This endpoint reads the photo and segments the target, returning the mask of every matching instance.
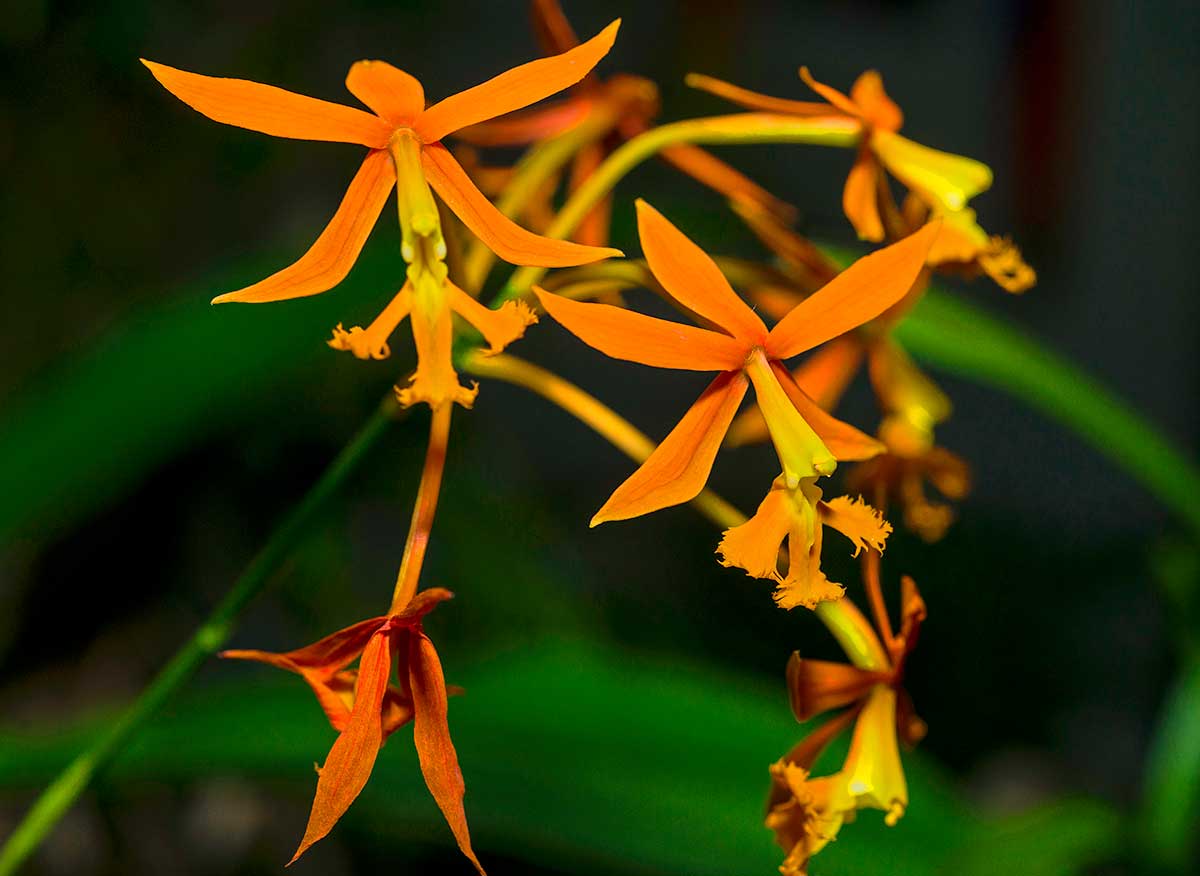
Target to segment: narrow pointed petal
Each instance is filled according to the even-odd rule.
[[[901,580],[901,626],[900,635],[904,643],[904,655],[910,654],[916,645],[921,625],[927,616],[926,604],[921,596],[914,580],[910,576],[904,575]]]
[[[531,7],[532,24],[539,44],[546,55],[559,54],[579,46],[578,37],[565,15],[558,0],[533,0]]]
[[[796,216],[796,208],[777,198],[738,170],[700,147],[689,144],[680,144],[663,150],[659,157],[702,184],[746,208],[761,210],[783,222],[793,222]]]
[[[320,294],[338,284],[348,275],[378,218],[395,183],[395,170],[387,151],[377,150],[369,153],[351,183],[334,217],[309,250],[297,262],[262,281],[240,290],[221,295],[213,299],[214,304],[231,302],[254,303],[272,302]]]
[[[643,199],[636,200],[639,235],[646,259],[652,272],[673,299],[684,307],[750,345],[760,344],[768,331],[764,323],[734,291],[711,258],[698,246]]]
[[[819,94],[832,105],[843,112],[856,116],[862,116],[861,108],[854,101],[838,90],[815,80],[806,66],[802,66],[799,71],[800,78],[813,90]]]
[[[276,87],[246,80],[212,77],[188,72],[143,59],[142,62],[168,91],[200,113],[216,121],[275,136],[306,140],[355,143],[375,149],[385,146],[393,128],[382,119],[361,110],[293,93]]]
[[[849,664],[801,658],[798,652],[793,652],[787,667],[787,684],[792,710],[797,720],[802,722],[824,712],[847,705],[866,696],[872,685],[887,680],[887,673],[865,671]]]
[[[360,60],[352,65],[346,79],[346,86],[350,92],[375,113],[394,127],[408,126],[425,109],[425,96],[421,83],[410,74],[384,61],[376,60]]]
[[[373,636],[363,653],[357,680],[354,704],[349,722],[334,744],[319,774],[317,789],[305,835],[290,863],[294,862],[312,845],[325,837],[357,797],[369,778],[383,741],[382,706],[391,669],[390,637],[383,633]]]
[[[786,395],[832,455],[840,462],[860,461],[873,458],[886,452],[886,446],[866,433],[828,413],[800,388],[781,362],[772,362],[772,367]]]
[[[773,97],[752,91],[704,74],[688,73],[684,80],[688,86],[716,95],[748,110],[775,113],[812,116],[830,114],[830,106],[819,102],[800,101]]]
[[[489,346],[484,355],[493,355],[501,352],[509,344],[522,337],[526,328],[538,321],[538,317],[524,301],[508,301],[495,310],[488,308],[462,290],[447,281],[451,309],[465,319],[483,335]]]
[[[585,343],[611,357],[654,367],[701,371],[732,371],[740,369],[746,357],[746,345],[721,333],[656,318],[606,304],[577,302],[533,287],[539,301],[548,314]]]
[[[773,328],[767,340],[767,352],[772,359],[787,359],[844,333],[874,318],[901,299],[909,291],[920,272],[931,244],[941,224],[934,222],[898,242],[858,260],[828,284],[798,305]]]
[[[618,18],[596,36],[577,47],[555,56],[536,60],[513,68],[479,85],[448,97],[424,111],[416,121],[414,128],[425,143],[432,143],[461,128],[523,108],[571,86],[584,78],[611,49],[621,22]]]
[[[818,728],[810,733],[793,747],[781,760],[786,763],[793,764],[806,770],[811,770],[817,759],[829,744],[852,724],[859,712],[859,708],[852,708],[843,711],[826,721]]]
[[[992,172],[988,166],[971,158],[933,149],[891,132],[875,131],[871,138],[871,147],[890,172],[905,185],[917,192],[933,207],[954,211],[963,209],[972,197],[990,188],[993,178]]]
[[[480,123],[455,131],[453,135],[456,140],[477,146],[488,147],[527,145],[561,134],[581,122],[593,109],[592,101],[585,98],[573,98],[543,107],[538,107]]]
[[[429,587],[418,592],[403,610],[391,616],[389,626],[411,626],[422,619],[436,608],[439,604],[454,598],[454,593],[442,587]]]
[[[293,667],[339,669],[348,664],[361,653],[371,636],[387,620],[386,615],[362,621],[331,634],[312,644],[289,652],[278,653],[246,650],[228,650],[220,652],[219,656],[226,659],[250,659],[289,669]]]
[[[546,267],[576,266],[623,254],[620,250],[585,246],[571,242],[543,237],[524,229],[502,214],[479,190],[446,148],[439,143],[421,147],[422,163],[428,182],[450,209],[484,244],[501,258],[513,264]]]
[[[899,130],[903,123],[903,113],[895,102],[890,99],[884,88],[881,74],[874,70],[868,70],[861,74],[852,86],[850,93],[850,100],[859,107],[863,115],[874,127],[892,131]]]
[[[415,711],[414,740],[426,784],[446,819],[462,851],[482,875],[484,871],[472,849],[463,801],[465,786],[454,747],[449,732],[447,716],[447,693],[440,660],[432,643],[424,633],[418,630],[412,633],[409,642],[409,679]]]
[[[862,363],[864,355],[863,343],[854,335],[848,334],[835,339],[823,346],[806,359],[793,373],[793,381],[824,411],[831,411],[836,407]]]
[[[879,169],[878,162],[873,153],[867,148],[863,147],[859,151],[855,162],[846,180],[843,192],[843,209],[860,239],[875,242],[884,240],[884,229],[878,205],[878,179]]]
[[[604,522],[631,518],[690,501],[703,489],[725,434],[747,390],[749,381],[741,371],[722,373],[710,384],[677,425],[646,460],[613,494],[593,518],[590,525],[595,526]]]

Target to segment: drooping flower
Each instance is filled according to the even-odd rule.
[[[899,743],[911,747],[925,735],[925,725],[916,715],[902,684],[904,664],[915,645],[926,607],[911,579],[905,576],[902,586],[902,626],[900,635],[888,641],[889,665],[875,672],[840,663],[804,659],[794,653],[788,665],[788,687],[793,713],[802,722],[829,710],[842,710],[799,742],[791,751],[770,767],[771,782],[765,823],[787,855],[779,869],[784,876],[806,876],[808,863],[864,807],[884,811],[887,825],[895,825],[908,807],[907,786],[899,753]],[[853,722],[854,728],[849,750],[840,770],[828,776],[812,777],[812,770],[818,755]]]
[[[882,449],[865,434],[827,415],[792,382],[783,361],[819,345],[878,315],[906,293],[921,268],[936,226],[929,227],[892,246],[861,259],[767,330],[760,318],[736,294],[710,258],[647,203],[638,200],[639,233],[650,270],[678,306],[716,329],[699,328],[646,316],[608,305],[573,301],[536,290],[545,311],[584,342],[610,356],[655,367],[721,372],[640,468],[617,489],[592,520],[592,525],[637,516],[691,500],[702,490],[724,436],[751,383],[781,463],[783,483],[792,491],[804,480],[831,473],[839,460],[870,458]]]
[[[1036,282],[1036,274],[1021,260],[1019,250],[1006,239],[988,235],[978,224],[968,201],[990,188],[993,179],[991,169],[977,160],[926,147],[899,134],[904,114],[885,92],[882,77],[876,70],[861,73],[848,95],[815,80],[804,66],[799,75],[825,102],[797,101],[767,96],[703,75],[689,74],[687,83],[749,109],[817,118],[834,114],[851,117],[861,124],[858,154],[843,188],[843,210],[861,239],[877,242],[904,236],[913,226],[896,206],[887,178],[888,173],[909,189],[915,209],[918,204],[925,212],[918,225],[929,219],[942,219],[942,231],[929,252],[929,265],[976,264],[1009,292],[1023,292]]]
[[[423,617],[454,594],[439,587],[422,590],[401,611],[359,622],[306,647],[286,653],[245,650],[222,651],[221,657],[259,661],[301,675],[313,690],[332,727],[340,733],[319,772],[315,797],[305,834],[291,862],[328,834],[365,786],[383,743],[392,733],[411,721],[414,726],[414,741],[427,786],[446,819],[461,849],[480,872],[484,872],[472,850],[463,802],[465,787],[447,723],[447,688],[438,654],[422,627]],[[399,686],[390,682],[394,664],[398,670]],[[357,669],[346,669],[357,658]]]
[[[446,247],[430,186],[471,232],[502,258],[515,264],[556,267],[585,264],[620,252],[541,237],[511,222],[479,191],[441,141],[455,131],[534,103],[579,81],[609,52],[620,23],[616,20],[596,37],[564,54],[527,63],[426,108],[423,86],[411,75],[383,61],[359,61],[351,67],[345,85],[371,112],[307,97],[259,83],[198,75],[142,60],[158,81],[189,106],[217,121],[281,137],[358,144],[369,150],[331,222],[306,254],[294,264],[249,287],[218,296],[213,303],[277,301],[322,293],[342,281],[353,266],[392,189],[396,188],[407,282],[369,328],[336,329],[330,345],[364,359],[388,356],[388,338],[403,318],[411,316],[419,363],[411,385],[400,391],[401,403],[428,402],[432,407],[452,400],[469,407],[475,392],[459,385],[450,357],[453,312],[459,314],[485,335],[494,352],[519,336],[534,316],[516,302],[492,312],[446,281]]]

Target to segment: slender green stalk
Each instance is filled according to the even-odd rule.
[[[131,706],[105,733],[80,754],[42,793],[0,850],[0,876],[11,876],[39,846],[96,775],[128,741],[227,639],[239,614],[265,586],[329,502],[397,417],[397,406],[390,396],[339,454],[281,524],[202,625],[176,653]]]
[[[669,123],[649,130],[629,140],[611,154],[570,197],[543,235],[561,240],[570,235],[597,204],[636,166],[666,148],[680,144],[708,145],[766,143],[800,143],[850,148],[857,143],[860,130],[857,120],[826,118],[817,119],[761,113],[746,113]],[[525,267],[515,271],[492,305],[523,295],[547,273],[545,268]]]

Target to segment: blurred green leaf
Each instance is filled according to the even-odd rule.
[[[4,409],[0,429],[0,544],[17,534],[67,527],[128,490],[139,478],[230,423],[251,416],[270,393],[300,385],[308,375],[334,357],[323,342],[335,322],[355,322],[361,312],[354,305],[383,282],[389,261],[364,256],[348,281],[333,294],[265,307],[241,306],[212,307],[208,302],[214,293],[240,284],[223,281],[188,291],[160,307],[130,316],[92,349],[40,376]],[[254,277],[255,271],[241,271],[238,278]]]
[[[767,763],[787,749],[803,731],[793,722],[781,691],[746,678],[612,650],[562,642],[483,662],[468,673],[457,673],[450,654],[449,680],[467,685],[467,696],[453,700],[451,722],[468,786],[467,807],[478,850],[547,861],[574,871],[712,874],[773,872],[782,855],[761,823]],[[1065,834],[1053,837],[1059,819],[1047,814],[991,825],[970,810],[936,767],[916,754],[905,759],[913,805],[896,829],[884,827],[879,813],[866,812],[820,855],[821,874],[900,875],[983,873],[983,842],[1024,865],[1009,872],[1066,874],[1108,848],[1114,814],[1092,804],[1062,808]],[[298,794],[309,791],[312,761],[323,758],[334,737],[301,683],[287,684],[262,667],[238,667],[222,671],[251,681],[237,686],[227,683],[180,699],[114,762],[111,775],[129,789],[141,781],[185,781],[232,771],[264,779],[293,778]],[[424,788],[406,732],[387,745],[370,784],[341,827],[382,837],[450,837]],[[36,786],[62,767],[101,723],[94,720],[62,732],[0,732],[0,786]],[[318,848],[308,866],[320,867]],[[1053,836],[1043,855],[1037,845]]]

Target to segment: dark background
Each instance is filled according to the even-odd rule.
[[[0,681],[7,725],[46,727],[135,695],[413,357],[401,343],[389,362],[362,364],[322,348],[332,322],[366,323],[378,307],[377,284],[399,276],[398,237],[388,209],[346,291],[234,317],[196,306],[290,262],[316,237],[353,172],[357,147],[277,140],[206,121],[162,90],[137,61],[139,55],[197,72],[246,78],[349,104],[341,79],[354,59],[378,56],[416,74],[434,101],[536,55],[522,3],[20,3],[1,14],[0,231],[6,318],[0,321],[0,427],[14,432],[75,376],[119,356],[128,334],[170,312],[209,322],[213,343],[126,366],[112,398],[92,394],[78,423],[67,406],[48,442],[81,469],[93,453],[112,477],[87,480],[42,503],[36,466],[0,493],[13,523],[0,539]],[[845,89],[864,68],[879,68],[914,140],[986,161],[997,184],[973,204],[989,232],[1012,233],[1039,274],[1039,286],[1018,299],[979,279],[964,291],[971,301],[1014,321],[1111,387],[1194,457],[1198,438],[1197,284],[1195,278],[1200,6],[1182,2],[578,3],[565,9],[583,36],[622,15],[622,34],[601,70],[638,72],[660,83],[666,120],[727,111],[720,101],[682,86],[693,69],[779,96],[806,98],[796,66]],[[977,483],[949,537],[932,548],[899,533],[884,566],[917,577],[932,614],[908,682],[932,731],[923,748],[985,812],[1009,811],[1063,793],[1086,793],[1127,809],[1137,801],[1144,753],[1175,662],[1154,571],[1175,555],[1183,534],[1161,505],[1079,439],[997,392],[944,378],[957,410],[938,438],[973,463]],[[710,559],[716,535],[687,508],[589,532],[585,521],[630,469],[625,459],[562,413],[507,386],[485,385],[475,411],[457,418],[447,484],[426,576],[461,595],[434,623],[447,665],[475,663],[568,630],[629,649],[723,667],[779,684],[788,652],[836,653],[814,618],[775,611],[762,587]],[[70,852],[46,852],[31,872],[273,872],[303,821],[305,787],[267,788],[232,776],[125,796],[100,788],[70,819]],[[238,646],[288,648],[375,611],[390,590],[419,464],[425,417],[419,413],[387,439],[326,527],[250,613],[234,639]],[[700,388],[699,378],[608,362],[547,323],[513,349],[580,382],[652,435],[663,436]],[[783,146],[724,149],[721,154],[801,210],[804,231],[840,243],[852,239],[838,205],[849,156],[842,151]],[[651,163],[619,188],[614,243],[634,253],[632,196],[644,194],[711,250],[757,256],[755,243],[713,195]],[[241,856],[192,865],[187,813],[232,796],[263,829]],[[264,355],[253,380],[220,387],[186,378],[256,345],[282,323],[303,339],[301,357]],[[712,484],[748,508],[772,474],[769,450],[725,454]],[[168,383],[180,368],[179,398],[204,414],[163,432],[163,410],[129,408],[141,385]],[[336,831],[319,873],[377,861],[387,841]],[[30,787],[0,795],[0,833],[30,800]],[[865,386],[856,386],[845,410],[860,426],[872,426]],[[107,423],[138,424],[134,445],[110,447]],[[248,667],[214,666],[198,683],[248,679]],[[570,858],[537,866],[574,873]]]

